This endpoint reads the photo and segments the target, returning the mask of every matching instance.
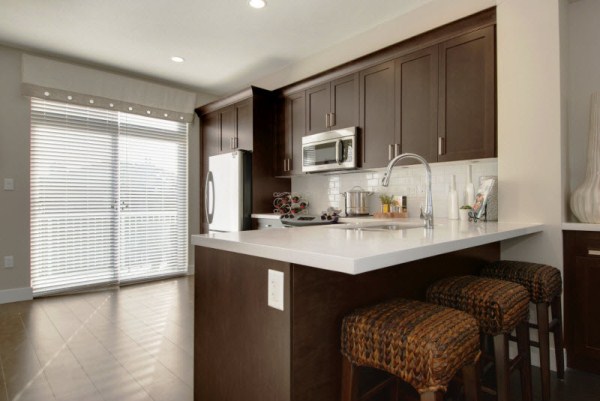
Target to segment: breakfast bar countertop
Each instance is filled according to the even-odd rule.
[[[542,224],[534,223],[490,222],[465,222],[437,218],[433,230],[414,226],[422,224],[420,219],[388,219],[387,223],[391,225],[399,224],[394,230],[376,228],[382,221],[374,221],[362,223],[336,224],[297,228],[277,228],[262,230],[192,235],[191,240],[193,245],[260,257],[350,274],[358,274],[442,254],[540,232],[544,229]]]

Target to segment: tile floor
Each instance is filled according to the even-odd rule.
[[[184,277],[76,295],[50,297],[27,302],[0,305],[0,401],[101,401],[158,400],[189,401],[193,400],[193,277]],[[552,401],[600,401],[600,376],[567,369],[565,381],[552,380]],[[534,401],[540,400],[539,387],[539,370],[534,367]],[[515,401],[520,400],[518,375],[512,375]]]
[[[141,284],[83,294],[43,298],[32,301],[0,305],[0,401],[75,400],[89,401],[104,400],[162,400],[187,401],[193,399],[193,278],[178,278],[158,282]]]

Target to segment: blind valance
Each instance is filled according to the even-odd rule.
[[[35,56],[23,54],[22,63],[22,93],[26,96],[58,101],[85,106],[95,107],[175,121],[192,122],[196,103],[196,94],[191,92],[117,74],[77,65]]]

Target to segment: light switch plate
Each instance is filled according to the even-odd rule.
[[[3,189],[6,190],[14,190],[14,179],[12,178],[4,178],[4,182]]]
[[[13,268],[14,266],[14,257],[12,256],[4,256],[4,268]]]
[[[277,271],[269,269],[268,272],[268,306],[283,311],[284,309],[284,273],[280,271]]]

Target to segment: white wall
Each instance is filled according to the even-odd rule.
[[[29,194],[29,143],[30,134],[29,99],[21,96],[21,50],[0,46],[0,226],[0,303],[31,298],[30,279]],[[199,122],[197,117],[189,129],[189,233],[199,233],[199,184]],[[15,191],[2,190],[2,182],[4,178],[13,178],[15,182]],[[14,256],[15,265],[14,269],[4,269],[2,257],[7,255]],[[214,96],[199,93],[197,101],[198,105],[214,100]],[[193,270],[193,250],[190,246],[189,258],[190,270]]]
[[[562,165],[563,105],[561,89],[560,0],[504,0],[497,5],[497,71],[498,93],[498,170],[502,189],[499,198],[499,219],[504,220],[541,222],[547,226],[543,233],[524,240],[520,239],[504,242],[502,248],[502,257],[530,261],[536,261],[562,267],[562,235],[561,230],[563,203],[562,178]]]
[[[590,107],[590,98],[592,93],[600,90],[600,39],[600,24],[598,20],[600,16],[600,0],[579,0],[569,5],[568,14],[568,24],[569,46],[568,58],[569,62],[568,87],[568,110],[569,122],[567,176],[570,193],[582,183],[585,175],[587,146],[587,137],[589,129]]]

